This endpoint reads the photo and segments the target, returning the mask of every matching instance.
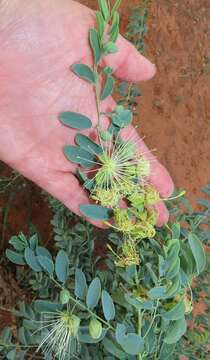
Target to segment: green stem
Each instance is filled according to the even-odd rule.
[[[105,325],[110,329],[114,331],[115,331],[115,329],[111,324],[107,322],[103,319],[88,308],[87,308],[85,304],[83,304],[80,300],[76,299],[72,296],[70,294],[69,299],[69,300],[75,304],[77,306],[78,306],[84,310],[85,310],[92,316],[97,319]],[[60,289],[65,290],[67,289],[60,284],[52,277],[50,277],[50,278]]]
[[[142,321],[142,317],[141,310],[138,310],[138,335],[141,336]],[[140,352],[138,355],[138,360],[142,360],[142,355]]]
[[[99,131],[101,125],[101,121],[100,106],[100,77],[98,71],[98,66],[96,65],[94,65],[94,70],[96,77],[95,94],[96,99],[96,103],[97,115],[98,121],[97,126]]]

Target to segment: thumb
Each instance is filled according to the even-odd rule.
[[[132,82],[137,82],[141,81],[148,80],[154,76],[156,71],[155,65],[153,64],[138,52],[136,48],[128,41],[121,36],[120,35],[117,41],[118,52],[114,54],[111,54],[103,58],[103,65],[112,67],[114,71],[114,75],[120,79]]]

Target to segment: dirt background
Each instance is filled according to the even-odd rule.
[[[195,204],[195,199],[200,196],[200,188],[206,184],[210,179],[210,69],[210,0],[154,0],[149,2],[149,9],[148,32],[145,40],[146,46],[145,54],[157,67],[157,73],[154,79],[146,83],[140,84],[142,96],[139,101],[138,116],[137,122],[140,127],[140,136],[146,136],[146,142],[149,147],[157,149],[157,155],[160,160],[168,169],[177,187],[185,188],[189,197]],[[44,239],[48,241],[52,234],[49,226],[51,215],[47,205],[37,188],[32,184],[27,184],[16,191],[15,196],[0,196],[0,235],[2,248],[5,246],[10,236],[20,231],[27,231],[32,221]],[[20,296],[21,291],[13,281],[10,273],[1,258],[0,265],[0,291],[3,295],[1,305],[9,307],[14,304],[16,297]],[[121,10],[121,26],[122,34],[125,30],[130,9],[138,5],[140,1],[124,1]],[[93,8],[96,6],[96,0],[79,1]],[[0,167],[0,176],[8,173],[8,169]],[[11,285],[8,289],[6,283]],[[204,310],[201,305],[200,312]],[[0,312],[2,323],[4,322]]]
[[[140,84],[140,88],[143,95],[139,103],[139,117],[137,122],[140,127],[140,134],[146,137],[146,142],[149,147],[157,149],[156,155],[168,169],[177,187],[185,188],[189,197],[194,203],[199,194],[199,189],[209,181],[210,177],[210,0],[160,0],[144,1],[135,0],[131,1],[122,1],[121,14],[121,29],[124,34],[130,9],[142,3],[148,3],[149,11],[148,32],[145,40],[146,46],[145,54],[157,67],[157,73],[155,78],[145,83]],[[97,5],[95,0],[79,1],[93,8]]]

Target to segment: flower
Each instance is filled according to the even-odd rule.
[[[95,176],[96,185],[102,188],[108,189],[119,186],[121,188],[129,184],[129,185],[136,179],[141,178],[141,180],[148,171],[149,164],[150,163],[137,153],[136,146],[131,140],[127,140],[123,141],[119,137],[113,141],[110,141],[107,146],[103,146],[103,153],[98,155],[98,160],[97,164],[99,165],[97,172]]]
[[[74,356],[78,353],[79,349],[78,334],[80,323],[80,318],[73,314],[68,310],[60,312],[46,313],[43,314],[45,318],[44,318],[43,322],[44,326],[39,329],[39,331],[43,330],[46,334],[40,344],[37,350],[38,352],[41,348],[45,354],[52,354],[60,360],[70,359],[70,356]]]

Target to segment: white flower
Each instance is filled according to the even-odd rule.
[[[43,314],[44,318],[42,322],[44,325],[37,331],[44,331],[44,337],[39,346],[37,350],[38,352],[41,348],[44,354],[52,354],[59,360],[68,360],[76,357],[76,355],[79,351],[78,330],[79,332],[80,321],[79,317],[78,317],[67,310],[67,311],[47,313]]]

